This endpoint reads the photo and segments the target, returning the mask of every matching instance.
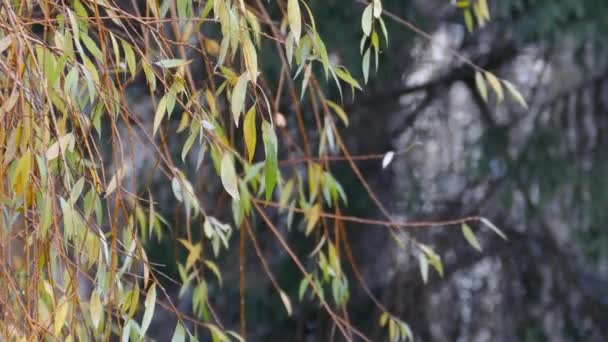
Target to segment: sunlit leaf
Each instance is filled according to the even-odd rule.
[[[480,220],[483,224],[487,226],[492,230],[499,236],[503,239],[506,240],[508,240],[507,236],[496,226],[490,221],[487,219],[483,217],[481,217]]]
[[[288,295],[283,291],[279,289],[279,293],[284,306],[287,312],[288,316],[291,316],[292,314],[292,307],[291,302]]]
[[[497,100],[500,104],[504,99],[504,93],[500,82],[496,76],[489,72],[485,72],[485,76],[488,81],[488,82],[494,91],[497,97]]]
[[[480,243],[471,229],[466,223],[462,223],[461,227],[463,236],[464,236],[467,241],[472,247],[481,252],[482,250]]]
[[[102,311],[102,305],[99,294],[96,290],[93,290],[91,294],[89,306],[91,317],[92,322],[95,329],[98,327],[101,319]]]
[[[245,143],[246,145],[248,159],[250,163],[253,159],[255,153],[257,137],[257,132],[255,123],[256,111],[255,103],[249,110],[245,116],[243,130]]]
[[[393,151],[388,151],[384,156],[382,160],[382,168],[385,169],[389,166],[393,159],[395,155],[395,152]]]
[[[152,284],[148,290],[146,296],[144,304],[145,308],[144,314],[142,319],[141,328],[141,334],[144,335],[148,328],[151,322],[154,313],[156,302],[156,285]]]
[[[237,179],[235,168],[234,164],[233,159],[230,153],[225,153],[222,158],[221,165],[221,178],[222,184],[224,188],[229,195],[236,200],[239,200],[239,195]]]
[[[481,72],[477,71],[475,74],[475,81],[477,89],[478,90],[480,95],[485,102],[489,101],[488,100],[488,94],[486,85],[483,74]]]
[[[504,84],[511,95],[523,108],[527,109],[528,107],[527,103],[522,95],[514,85],[510,82],[506,80],[502,80],[503,84]]]
[[[231,102],[231,112],[232,112],[235,124],[238,128],[239,119],[242,112],[245,104],[247,85],[248,81],[248,77],[247,73],[242,73],[244,74],[240,75],[234,88],[232,93]]]
[[[373,6],[374,5],[370,4],[364,9],[361,20],[361,26],[365,36],[370,36],[372,28],[372,18]]]
[[[166,59],[155,62],[154,64],[162,68],[168,69],[171,68],[175,68],[183,66],[188,64],[192,61],[191,60],[177,59]]]
[[[298,44],[301,36],[302,27],[301,24],[301,15],[299,3],[299,0],[288,0],[288,5],[287,10],[288,20],[290,28],[293,33],[296,44]]]

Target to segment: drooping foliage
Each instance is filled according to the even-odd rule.
[[[315,8],[305,1],[181,0],[148,1],[136,3],[74,0],[66,2],[14,0],[0,3],[0,142],[1,250],[6,256],[0,281],[1,333],[8,339],[44,339],[87,340],[95,336],[121,336],[123,340],[143,339],[160,307],[173,313],[177,323],[172,337],[177,340],[211,335],[214,340],[243,339],[247,331],[243,313],[239,334],[221,325],[221,308],[214,307],[212,293],[223,284],[224,266],[218,266],[227,249],[238,248],[242,257],[247,240],[256,248],[254,223],[266,227],[299,270],[298,293],[287,293],[274,278],[262,255],[258,253],[288,316],[293,312],[296,297],[312,296],[346,339],[366,335],[348,322],[346,306],[354,283],[366,287],[359,276],[352,281],[345,270],[348,265],[357,273],[344,233],[344,222],[368,223],[394,229],[433,224],[460,225],[464,237],[475,249],[482,250],[470,224],[479,222],[503,237],[503,233],[485,218],[471,217],[440,223],[406,223],[393,221],[385,210],[386,221],[343,216],[340,210],[348,204],[348,191],[332,173],[331,160],[346,160],[374,200],[340,136],[340,129],[350,123],[343,100],[356,95],[376,72],[389,39],[381,0],[357,6],[358,48],[363,83],[344,66],[333,60],[314,19]],[[513,84],[467,61],[475,75],[477,89],[485,101],[501,102],[506,96],[527,105]],[[169,240],[186,258],[176,260],[176,281],[146,255],[146,245]],[[393,342],[413,338],[409,326],[373,298],[380,310],[379,323]],[[426,281],[430,267],[443,274],[442,258],[429,246],[412,239],[412,253],[419,259],[422,278]],[[179,311],[164,287],[167,281],[180,283],[180,297],[191,291],[193,314]],[[484,22],[490,19],[486,0],[464,4],[465,21]],[[312,244],[305,263],[284,237],[290,230]],[[156,159],[147,179],[134,175],[136,160],[144,150]],[[154,108],[148,112],[137,110],[130,92],[142,85]],[[221,195],[213,204],[202,201],[209,176],[222,185]],[[171,188],[173,198],[157,199],[150,179],[157,176],[164,180],[156,185]],[[245,292],[244,258],[238,262],[241,298]],[[381,156],[386,167],[395,154]],[[166,218],[173,209],[179,221]],[[332,99],[323,91],[332,87]],[[223,207],[229,207],[231,215],[226,217]]]

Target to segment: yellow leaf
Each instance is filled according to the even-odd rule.
[[[157,107],[154,118],[153,125],[153,136],[155,135],[166,112],[167,105],[167,97],[165,94],[160,100]]]
[[[180,123],[178,127],[177,132],[178,133],[182,132],[184,129],[188,127],[189,123],[189,113],[186,111],[185,110],[182,114],[180,121]]]
[[[53,329],[53,333],[54,335],[58,335],[61,331],[62,328],[65,323],[67,316],[69,307],[69,303],[68,303],[66,298],[64,296],[59,302],[58,306],[56,309],[54,317]]]
[[[288,8],[287,10],[289,26],[294,35],[295,42],[298,43],[301,36],[301,14],[299,4],[299,0],[288,0]]]
[[[31,170],[32,160],[31,151],[29,150],[18,160],[12,180],[12,188],[16,195],[21,195],[26,188]]]
[[[237,178],[233,161],[232,157],[229,153],[225,153],[222,158],[221,165],[221,180],[225,190],[230,196],[236,200],[239,200],[240,196],[239,195],[237,183]]]
[[[97,329],[99,325],[101,318],[102,310],[102,306],[101,301],[99,295],[97,291],[93,290],[91,295],[90,302],[89,307],[90,305],[90,312],[93,325],[94,328]]]
[[[320,205],[317,203],[308,211],[307,216],[307,224],[305,232],[305,235],[308,236],[314,229],[320,217]]]
[[[257,137],[256,127],[255,122],[256,110],[255,103],[249,110],[246,115],[244,121],[244,137],[247,150],[248,154],[248,159],[250,163],[254,156],[255,152]]]
[[[219,45],[216,41],[212,39],[204,38],[203,42],[204,44],[205,52],[214,57],[217,57],[219,53]]]
[[[326,104],[331,108],[334,110],[334,111],[338,116],[344,123],[347,127],[349,125],[349,121],[348,117],[346,113],[341,106],[332,101],[328,100],[325,100]]]
[[[489,72],[485,72],[486,79],[487,79],[491,87],[492,87],[496,94],[498,103],[502,102],[504,99],[504,95],[502,87],[500,82],[496,76]]]
[[[196,261],[200,260],[200,255],[202,251],[202,246],[200,242],[195,245],[193,245],[188,241],[184,239],[178,239],[181,244],[185,246],[189,253],[186,262],[186,270],[188,270],[195,265]]]
[[[488,96],[487,89],[483,75],[483,74],[477,71],[475,74],[475,82],[480,95],[486,103],[488,100]]]

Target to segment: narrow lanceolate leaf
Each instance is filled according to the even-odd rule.
[[[13,175],[12,182],[13,191],[19,196],[25,189],[28,183],[30,172],[31,174],[32,158],[31,152],[29,149],[18,161]]]
[[[5,38],[0,39],[0,53],[1,53],[5,50],[12,44],[13,36],[14,35],[10,34],[4,37]]]
[[[369,77],[369,72],[371,57],[371,49],[368,49],[365,53],[362,60],[362,67],[364,78],[366,85]]]
[[[301,36],[301,14],[299,4],[299,0],[289,0],[288,3],[288,10],[287,8],[288,20],[289,26],[294,35],[295,41],[297,45]]]
[[[481,252],[482,250],[480,243],[471,229],[465,222],[461,226],[463,235],[467,241],[472,247]]]
[[[93,325],[93,326],[96,330],[99,325],[101,319],[102,309],[102,304],[100,298],[100,297],[97,291],[93,290],[91,295],[89,307],[90,309],[91,318]]]
[[[167,96],[163,96],[160,100],[157,107],[154,118],[153,125],[153,136],[155,135],[166,112]]]
[[[69,151],[73,150],[75,142],[74,138],[73,133],[69,133],[59,138],[54,144],[50,146],[46,153],[46,157],[49,161],[54,159],[58,157],[60,153],[65,154],[65,152],[69,150]]]
[[[182,325],[178,322],[175,329],[174,333],[172,337],[171,342],[185,342],[186,340],[185,335],[185,331]]]
[[[308,211],[307,216],[307,224],[305,232],[305,235],[308,236],[314,229],[320,217],[321,212],[321,208],[319,204],[317,203]]]
[[[527,109],[528,107],[527,103],[522,95],[512,83],[506,80],[502,80],[503,83],[506,87],[513,99],[519,103],[523,108]]]
[[[59,302],[57,307],[55,311],[53,329],[53,334],[58,335],[65,324],[68,312],[69,306],[68,300],[64,296]]]
[[[500,82],[498,78],[491,73],[489,72],[485,72],[486,80],[487,78],[488,82],[496,94],[498,102],[502,102],[504,98],[504,93]]]
[[[264,120],[262,123],[262,135],[264,144],[265,156],[266,158],[264,166],[265,174],[265,190],[266,200],[270,199],[275,186],[277,182],[278,170],[277,151],[278,153],[277,140],[276,135],[272,126],[270,123]]]
[[[380,18],[380,17],[382,13],[382,4],[381,0],[373,0],[373,16],[376,18]]]
[[[427,258],[423,253],[419,253],[418,255],[419,263],[420,270],[423,281],[426,284],[428,280],[428,273],[429,267]]]
[[[384,156],[382,160],[382,168],[385,169],[389,166],[393,159],[395,154],[394,151],[388,151]]]
[[[283,291],[281,290],[279,291],[281,299],[284,305],[287,312],[288,316],[291,316],[292,312],[292,307],[291,302],[289,296]]]
[[[169,68],[174,68],[182,66],[189,64],[192,60],[178,59],[166,59],[155,62],[154,64],[162,68],[168,69]]]
[[[488,100],[488,95],[485,80],[482,73],[478,71],[478,72],[475,73],[475,81],[477,89],[480,95],[486,103]]]
[[[244,73],[240,75],[233,90],[231,100],[231,111],[236,125],[238,128],[238,124],[241,113],[242,113],[245,102],[248,78],[248,73]]]
[[[362,29],[365,35],[366,36],[370,36],[372,28],[372,19],[373,5],[369,4],[365,9],[362,15],[361,23]]]
[[[334,111],[347,127],[349,125],[349,121],[348,117],[346,113],[341,106],[329,100],[325,100],[326,104]]]
[[[242,49],[244,57],[246,68],[249,74],[249,78],[252,82],[255,87],[256,84],[257,77],[258,71],[258,64],[257,53],[254,45],[249,36],[249,32],[243,31],[242,37],[243,37]]]
[[[145,303],[145,309],[141,325],[141,335],[143,336],[147,330],[149,326],[154,313],[154,310],[156,302],[156,289],[154,283],[149,289],[146,296]]]
[[[224,188],[229,195],[236,200],[239,200],[239,195],[237,178],[235,168],[232,157],[229,153],[225,153],[222,158],[220,171],[222,184]]]
[[[506,235],[496,226],[490,221],[487,219],[483,217],[479,219],[483,224],[487,226],[492,230],[499,236],[503,239],[506,240],[508,240]]]
[[[257,136],[255,121],[256,111],[255,103],[249,110],[245,116],[244,123],[244,137],[247,150],[247,154],[249,162],[251,162],[254,156],[255,152]]]

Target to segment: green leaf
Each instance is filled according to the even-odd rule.
[[[482,251],[481,245],[473,232],[470,227],[466,223],[462,223],[461,227],[462,229],[462,233],[465,238],[470,245],[474,248],[480,252]]]
[[[362,67],[364,78],[365,83],[367,84],[369,76],[369,72],[371,57],[371,49],[369,49],[364,53],[362,61]]]
[[[389,314],[387,312],[383,312],[380,317],[379,319],[379,323],[380,327],[384,327],[387,323],[389,318]]]
[[[506,80],[502,80],[503,84],[504,84],[511,95],[523,108],[527,109],[529,107],[528,106],[525,100],[522,95],[512,83]]]
[[[490,221],[487,219],[483,217],[481,217],[480,220],[483,224],[487,226],[492,230],[499,236],[503,239],[506,240],[508,240],[507,236],[496,226]]]
[[[123,40],[121,40],[121,44],[122,44],[125,55],[126,64],[127,64],[130,74],[134,77],[136,73],[136,62],[134,53],[129,43],[128,43]],[[145,73],[145,68],[144,71]]]
[[[239,77],[233,90],[231,100],[231,110],[236,126],[238,126],[239,119],[245,103],[248,78],[247,73],[242,73]]]
[[[248,32],[244,31],[241,35],[242,39],[242,49],[243,55],[245,62],[246,68],[249,74],[249,78],[252,82],[255,87],[258,73],[258,62],[257,53],[252,41],[251,40]]]
[[[141,326],[141,335],[145,335],[145,331],[146,332],[151,322],[154,313],[156,302],[156,287],[153,283],[148,290],[144,303],[145,307],[144,315],[143,316]]]
[[[464,10],[464,14],[465,24],[468,31],[468,32],[472,32],[474,28],[473,17],[471,12],[469,9],[465,9],[467,10]]]
[[[222,285],[222,278],[221,273],[219,269],[215,263],[211,261],[207,260],[204,261],[204,262],[207,267],[213,272],[217,279],[221,288]]]
[[[174,333],[172,337],[171,342],[184,342],[186,341],[185,336],[185,331],[182,325],[178,322],[175,329]]]
[[[255,121],[256,113],[255,103],[249,110],[245,116],[243,129],[244,131],[244,137],[247,150],[248,161],[251,162],[254,156],[255,152],[257,136]]]
[[[423,281],[426,284],[428,280],[428,273],[429,267],[427,258],[423,253],[419,253],[418,255],[419,263],[420,270]]]
[[[225,153],[222,158],[221,165],[221,178],[222,184],[224,188],[229,195],[236,200],[239,200],[239,195],[237,178],[232,156],[230,153]]]
[[[381,0],[373,0],[373,16],[376,18],[380,18],[380,17],[382,13],[382,5]]]
[[[279,172],[278,167],[277,152],[278,154],[277,139],[273,127],[269,122],[263,120],[262,125],[262,132],[265,154],[266,157],[264,166],[265,174],[265,190],[266,200],[270,199],[277,181],[278,174]]]
[[[372,26],[372,19],[373,5],[369,4],[365,9],[362,15],[361,22],[361,26],[365,36],[369,36],[371,34]]]
[[[289,26],[294,35],[295,41],[297,45],[301,36],[302,27],[301,26],[301,14],[299,4],[299,0],[288,0],[288,6],[287,10],[288,20]]]
[[[168,69],[171,68],[175,68],[183,66],[188,64],[192,61],[191,60],[177,59],[166,59],[155,62],[154,64],[162,68]]]
[[[486,84],[482,73],[478,71],[475,74],[475,81],[477,89],[478,90],[480,95],[486,103],[488,100],[488,94]]]

